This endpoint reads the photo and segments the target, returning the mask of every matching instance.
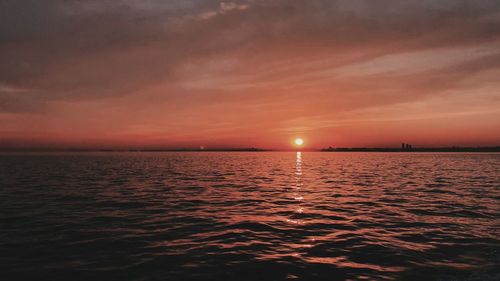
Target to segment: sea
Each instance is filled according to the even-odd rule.
[[[410,153],[346,152],[118,152],[0,153],[0,280],[256,280],[412,280],[461,281],[500,280],[500,153]]]

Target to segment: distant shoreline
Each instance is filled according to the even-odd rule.
[[[495,147],[445,147],[413,148],[409,149],[395,148],[327,148],[319,150],[322,152],[500,152],[500,145]]]
[[[429,147],[405,149],[399,148],[385,148],[381,147],[377,148],[362,147],[346,148],[339,147],[337,148],[311,149],[297,150],[275,150],[271,149],[249,148],[209,149],[188,149],[190,148],[182,149],[48,149],[35,148],[29,149],[0,149],[0,153],[11,152],[288,152],[286,151],[293,152],[297,151],[308,152],[500,152],[500,146],[496,146],[494,147]]]

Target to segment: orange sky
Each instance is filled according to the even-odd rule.
[[[481,146],[500,145],[500,4],[495,1],[339,1],[257,0],[225,2],[208,0],[138,1],[134,0],[104,1],[48,0],[40,4],[32,1],[3,1],[0,6],[0,147],[6,149],[20,147],[142,148],[233,147],[289,148],[292,139],[297,136],[303,137],[307,148],[373,146],[399,146],[402,141],[419,146]]]

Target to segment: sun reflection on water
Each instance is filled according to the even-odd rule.
[[[296,169],[295,176],[296,174],[296,179],[302,175],[302,152],[298,151],[296,155]]]
[[[299,193],[299,190],[301,190],[303,184],[302,179],[302,154],[301,152],[297,152],[296,156],[295,173],[295,184],[294,188],[296,191],[294,194],[294,199],[297,200],[303,200],[303,196]],[[303,212],[303,208],[299,208],[298,210],[302,210],[299,212]]]

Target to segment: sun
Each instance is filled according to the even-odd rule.
[[[301,146],[305,143],[304,142],[302,138],[296,138],[295,140],[295,144],[300,147]]]

